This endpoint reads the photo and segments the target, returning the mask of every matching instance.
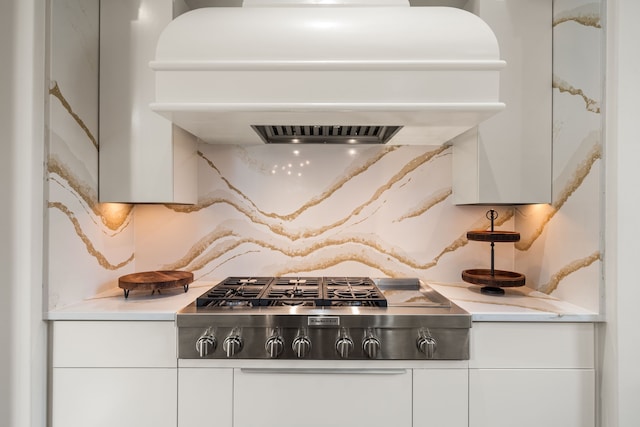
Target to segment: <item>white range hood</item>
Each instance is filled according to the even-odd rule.
[[[245,7],[218,7],[195,9],[176,18],[164,29],[158,41],[155,59],[150,65],[156,76],[156,98],[151,108],[207,143],[260,144],[264,142],[385,142],[389,144],[418,144],[437,145],[448,141],[502,110],[505,105],[499,101],[499,71],[505,64],[500,58],[497,40],[489,26],[474,14],[456,8],[400,6],[398,1],[352,0],[352,4],[303,6],[304,1],[289,0],[277,2],[245,2]],[[267,3],[273,7],[249,7]]]

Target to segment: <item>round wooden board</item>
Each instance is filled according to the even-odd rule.
[[[193,281],[193,273],[185,271],[149,271],[145,272],[134,273],[123,276],[118,279],[118,286],[124,290],[125,298],[127,298],[130,290],[151,290],[152,292],[183,286],[186,293],[189,284]]]
[[[477,285],[483,285],[495,287],[517,287],[525,285],[525,276],[519,273],[501,270],[494,270],[494,275],[491,275],[491,270],[487,269],[470,269],[462,271],[462,279],[466,282]]]
[[[473,241],[496,242],[518,242],[520,239],[520,235],[518,232],[504,231],[497,231],[475,230],[467,232],[467,239]]]

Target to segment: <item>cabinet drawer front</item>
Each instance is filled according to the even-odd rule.
[[[469,375],[469,411],[470,427],[593,427],[595,423],[595,375],[593,369],[471,369]]]
[[[473,324],[471,331],[471,358],[468,365],[472,368],[594,368],[594,328],[592,323],[492,323],[478,322]]]
[[[438,427],[468,427],[468,369],[413,369],[413,425],[417,427],[429,426]]]
[[[178,427],[205,427],[209,425],[215,425],[215,427],[232,427],[233,423],[233,368],[180,368],[178,372]],[[206,424],[207,414],[215,414],[215,423]]]
[[[54,368],[52,376],[52,427],[125,427],[132,426],[175,427],[177,414],[177,388],[176,369],[154,368],[149,369],[123,368]]]
[[[176,367],[176,334],[174,322],[118,321],[59,321],[53,323],[52,333],[53,351],[52,362],[54,367]]]
[[[344,373],[334,370],[289,371],[248,370],[234,369],[234,427],[269,427],[273,426],[286,427],[352,427],[357,426],[380,427],[410,427],[412,422],[412,376],[410,370],[382,370],[378,372],[357,372]]]

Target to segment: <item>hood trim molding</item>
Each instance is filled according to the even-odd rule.
[[[155,71],[188,71],[225,70],[229,71],[252,70],[260,71],[277,70],[325,70],[329,71],[352,70],[399,70],[403,71],[412,70],[492,70],[501,69],[506,66],[506,62],[502,60],[442,60],[384,61],[380,60],[372,61],[320,60],[316,61],[298,60],[273,60],[269,61],[259,60],[200,60],[164,61],[157,60],[150,62],[149,66]]]

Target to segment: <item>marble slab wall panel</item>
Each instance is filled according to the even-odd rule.
[[[488,227],[484,206],[454,206],[451,202],[451,148],[431,146],[232,146],[200,144],[199,151],[199,202],[196,206],[168,205],[118,205],[97,203],[98,127],[98,0],[51,0],[50,79],[47,179],[47,285],[50,310],[94,295],[117,284],[117,277],[137,270],[182,269],[193,271],[198,279],[214,279],[234,275],[325,275],[416,276],[440,282],[459,282],[462,269],[489,267],[489,245],[466,240],[467,230]],[[554,192],[552,205],[498,207],[497,227],[519,230],[523,238],[517,245],[496,245],[496,268],[524,272],[529,286],[593,310],[599,309],[602,280],[602,129],[601,122],[602,76],[600,0],[555,0],[554,5],[554,121],[553,150]]]
[[[114,285],[119,276],[133,269],[132,205],[98,204],[98,80],[99,0],[50,0],[49,64],[49,97],[47,101],[48,116],[46,182],[47,204],[46,221],[47,243],[45,284],[48,296],[48,308],[53,309],[86,298]]]
[[[194,206],[136,206],[136,267],[140,269],[186,269],[194,272],[196,278],[213,279],[234,275],[338,275],[384,277],[418,276],[437,281],[459,281],[462,268],[487,267],[490,259],[488,245],[466,241],[466,230],[487,227],[486,207],[454,206],[451,202],[451,149],[446,147],[412,146],[280,145],[236,146],[201,144],[199,148],[199,203]],[[496,256],[502,268],[513,268],[513,248],[506,248]],[[513,209],[502,208],[500,221],[508,225],[513,217]]]
[[[552,205],[519,207],[516,216],[516,226],[523,238],[516,246],[516,266],[526,274],[529,286],[597,312],[601,308],[603,283],[602,279],[603,193],[603,147],[602,134],[603,57],[602,46],[604,34],[600,19],[602,2],[597,0],[556,0],[554,4],[553,113],[553,199]]]

